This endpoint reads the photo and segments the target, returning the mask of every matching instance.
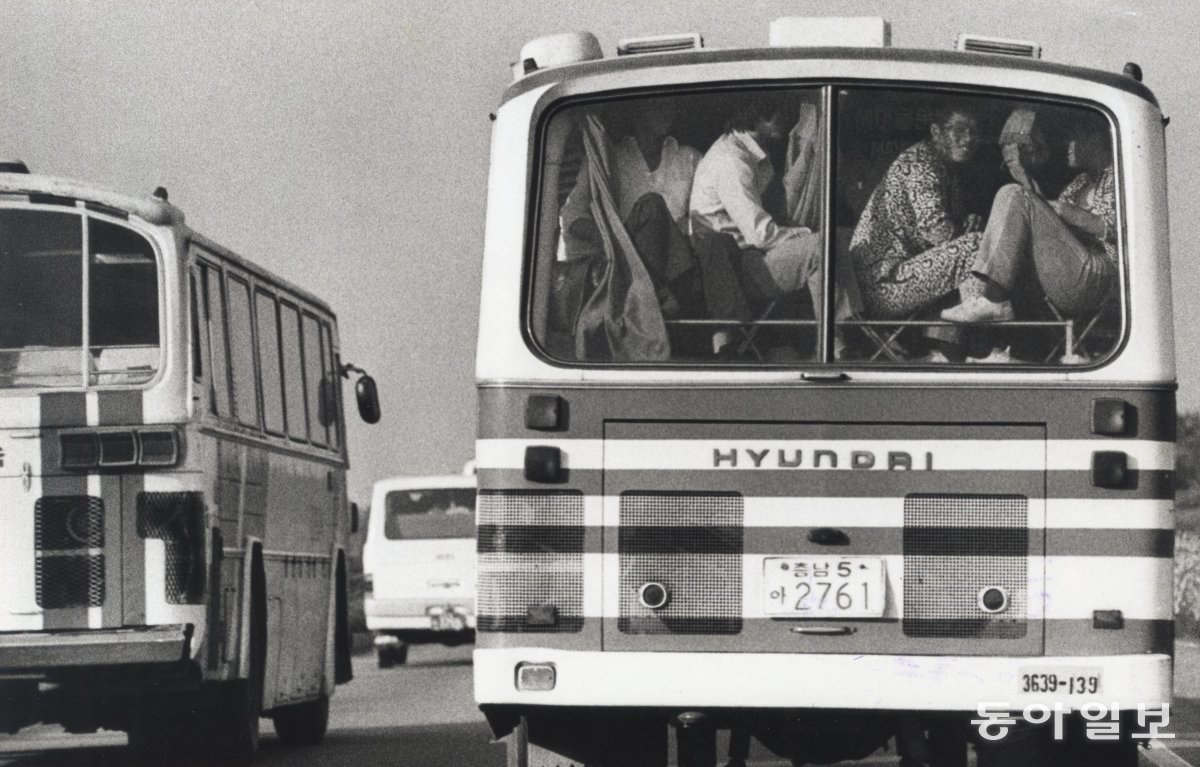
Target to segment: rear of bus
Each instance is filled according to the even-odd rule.
[[[668,723],[680,734],[680,764],[710,765],[713,730],[748,733],[795,764],[861,758],[893,739],[916,762],[964,765],[972,742],[981,762],[1135,764],[1131,720],[1152,720],[1171,696],[1174,390],[1163,117],[1153,96],[1134,76],[1039,62],[1036,45],[992,40],[959,52],[888,50],[886,28],[862,26],[861,47],[811,48],[802,21],[772,29],[772,48],[704,51],[692,35],[626,42],[629,55],[604,60],[594,37],[570,34],[533,42],[523,52],[495,121],[478,353],[479,582],[476,699],[521,764],[665,764]],[[1038,171],[1042,194],[1052,200],[1078,176],[1071,139],[1085,129],[1102,132],[1114,181],[1113,280],[1098,304],[1068,315],[1032,293],[1015,321],[968,329],[968,354],[955,360],[924,354],[924,334],[956,330],[936,315],[887,316],[842,298],[863,290],[849,247],[872,194],[900,152],[930,137],[930,124],[950,106],[976,115],[977,157],[958,171],[964,208],[985,218],[1008,177],[998,143],[1011,114],[1032,111],[1047,129],[1050,158]],[[707,152],[744,94],[782,94],[797,106],[792,143],[808,147],[822,257],[823,310],[803,296],[760,307],[753,320],[681,316],[657,304],[642,261],[616,214],[619,182],[604,152],[636,132],[636,119],[668,102],[677,143]],[[599,256],[574,257],[566,217],[582,168],[589,172]],[[1120,741],[1092,740],[1079,711],[1094,703],[1121,725]],[[1006,738],[994,741],[975,723],[985,706],[1014,720]],[[714,356],[710,336],[721,327],[737,330],[738,356]],[[1043,712],[1063,726],[1031,727]]]
[[[201,479],[184,453],[184,426],[188,419],[187,315],[178,252],[182,213],[161,199],[137,199],[56,179],[9,172],[0,176],[0,303],[0,497],[0,721],[0,731],[15,729],[36,713],[32,703],[39,689],[50,698],[35,709],[49,716],[59,712],[68,728],[83,730],[112,725],[119,712],[70,700],[84,689],[99,694],[195,684],[184,664],[205,637],[206,550]]]
[[[364,573],[368,585],[364,601],[367,627],[376,635],[374,641],[380,668],[406,663],[409,644],[419,643],[459,644],[473,640],[475,625],[475,478],[467,474],[415,477],[398,477],[375,482],[363,558]]]

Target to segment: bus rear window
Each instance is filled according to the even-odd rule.
[[[393,490],[386,495],[384,529],[387,540],[416,539],[472,538],[475,534],[475,488],[436,488],[413,490]]]
[[[147,238],[125,226],[72,213],[30,209],[0,209],[0,349],[0,387],[71,387],[146,383],[154,377],[160,360],[158,268],[154,248]]]
[[[1025,367],[1093,366],[1109,357],[1123,332],[1121,216],[1114,130],[1107,115],[1091,106],[977,93],[900,88],[808,86],[647,96],[568,105],[552,111],[544,121],[530,329],[534,340],[549,357],[566,362],[625,364],[953,366],[980,363]]]

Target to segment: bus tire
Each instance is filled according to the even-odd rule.
[[[391,669],[395,664],[390,647],[379,646],[376,651],[378,668],[383,669]]]
[[[329,719],[329,695],[322,694],[316,699],[275,709],[272,713],[274,730],[284,744],[292,746],[313,746],[320,743],[327,731]]]
[[[258,750],[259,738],[259,720],[262,714],[267,643],[265,570],[262,561],[261,550],[256,547],[252,553],[251,602],[249,625],[249,665],[247,678],[219,683],[216,692],[216,703],[210,717],[216,761],[220,764],[248,762]]]

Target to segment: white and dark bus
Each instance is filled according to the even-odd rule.
[[[1173,490],[1175,396],[1163,114],[1135,64],[1115,73],[1042,61],[1037,44],[964,35],[955,50],[893,50],[882,19],[785,19],[772,24],[769,47],[733,50],[705,49],[698,34],[624,40],[611,58],[587,32],[540,38],[523,48],[494,120],[478,353],[478,603],[474,694],[498,736],[507,737],[513,765],[664,765],[673,726],[681,765],[712,767],[715,733],[728,729],[735,752],[750,736],[796,765],[861,758],[892,742],[913,763],[964,766],[973,747],[980,763],[1134,765],[1151,720],[1171,699]],[[707,159],[748,102],[764,96],[792,105],[782,141],[752,151],[772,225],[802,227],[816,244],[815,290],[754,296],[753,274],[734,268],[750,312],[726,315],[706,303],[691,311],[660,289],[662,254],[645,250],[630,218],[622,157],[652,114],[658,135]],[[1056,301],[1042,275],[1028,270],[1011,312],[984,320],[947,319],[959,298],[909,309],[878,298],[908,278],[861,243],[873,217],[895,214],[900,238],[905,195],[924,183],[961,214],[912,249],[918,255],[953,236],[971,249],[996,232],[996,209],[1017,182],[1006,162],[1006,132],[1040,133],[1024,199],[1048,211],[1079,190],[1083,134],[1090,137],[1091,200],[1107,194],[1108,209],[1090,236],[1108,277],[1086,303]],[[973,152],[931,176],[899,160],[950,131],[972,141]],[[689,191],[662,187],[689,206],[675,224],[698,254],[702,159]],[[806,204],[771,190],[799,158]],[[743,265],[753,250],[718,226],[728,264]],[[1007,736],[979,724],[985,710],[1010,712]],[[1094,739],[1093,720],[1110,718],[1121,731],[1117,740]],[[961,355],[928,344],[956,334]],[[733,340],[731,351],[713,343],[717,330]]]
[[[8,166],[0,174],[0,263],[3,318],[0,322],[0,589],[0,731],[12,732],[36,721],[58,722],[69,732],[127,729],[132,747],[147,752],[245,758],[257,747],[260,715],[271,717],[283,741],[314,744],[323,737],[335,684],[351,679],[345,539],[354,522],[346,491],[347,457],[339,380],[354,368],[339,361],[336,317],[327,304],[191,230],[163,191],[141,199]],[[365,419],[378,420],[374,382],[363,376],[358,385]]]

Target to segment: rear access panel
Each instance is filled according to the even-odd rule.
[[[606,650],[1035,655],[1043,650],[1043,579],[1046,449],[1044,427],[1039,425],[770,423],[699,423],[616,421],[606,423],[604,440],[603,641]]]

